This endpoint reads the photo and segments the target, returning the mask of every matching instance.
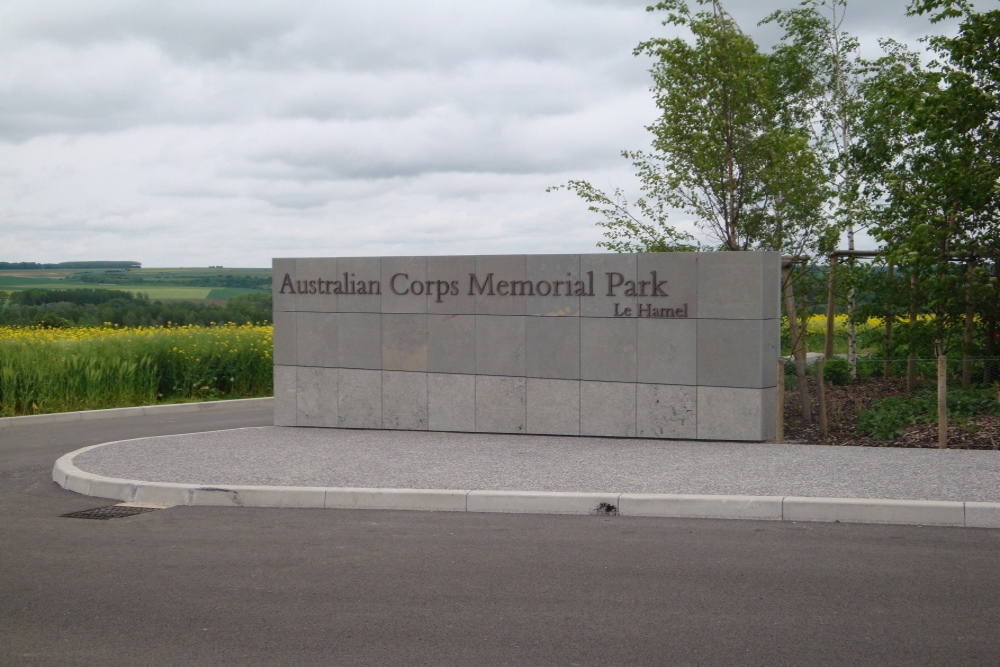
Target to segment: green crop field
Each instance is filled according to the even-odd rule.
[[[55,329],[43,327],[0,327],[0,417],[145,405],[168,402],[266,396],[272,395],[272,330],[271,326],[231,325],[209,327],[195,326],[131,328],[111,327],[79,327]]]
[[[12,292],[33,289],[104,289],[143,293],[153,300],[225,301],[242,294],[267,292],[270,288],[271,269],[261,268],[189,268],[177,267],[107,271],[74,269],[0,270],[0,291]]]

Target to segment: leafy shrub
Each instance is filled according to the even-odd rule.
[[[937,422],[937,400],[936,391],[932,389],[921,392],[913,396],[897,396],[873,400],[871,407],[859,414],[855,432],[859,435],[869,435],[878,440],[891,440],[903,434],[907,425],[918,423],[933,424]],[[982,386],[964,390],[959,388],[948,392],[947,401],[949,421],[963,424],[973,417],[984,415],[1000,416],[1000,407],[995,388],[987,386]]]
[[[852,381],[850,365],[847,360],[839,357],[833,357],[825,362],[823,372],[825,380],[836,385],[843,385],[848,384]]]

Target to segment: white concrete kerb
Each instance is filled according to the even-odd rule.
[[[240,399],[206,402],[143,406],[97,410],[8,417],[0,418],[0,429],[17,426],[111,419],[116,419],[149,415],[177,414],[214,411],[238,407],[268,407],[273,405],[273,397],[261,397],[263,398]]]
[[[714,518],[789,521],[806,521],[1000,528],[1000,503],[893,499],[831,498],[772,496],[698,495],[484,490],[254,486],[169,483],[104,477],[78,469],[73,462],[76,456],[111,442],[76,450],[55,461],[52,480],[67,490],[95,497],[168,506],[182,505],[354,509],[380,509],[438,511],[613,515],[673,518]]]

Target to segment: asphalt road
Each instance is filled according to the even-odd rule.
[[[49,478],[56,457],[86,445],[126,438],[269,424],[269,408],[0,428],[0,664],[568,664],[928,664],[997,665],[1000,653],[1000,530],[610,517],[179,507],[108,521],[60,518],[60,514],[105,504],[58,488]]]

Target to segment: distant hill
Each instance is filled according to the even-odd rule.
[[[76,261],[74,262],[48,263],[26,262],[0,262],[0,270],[32,270],[55,269],[136,269],[141,268],[141,263],[133,261]]]

